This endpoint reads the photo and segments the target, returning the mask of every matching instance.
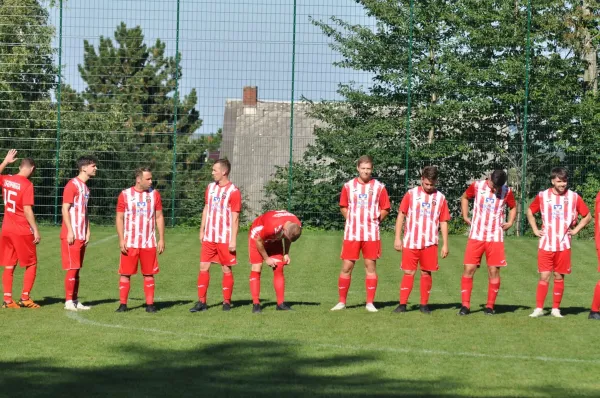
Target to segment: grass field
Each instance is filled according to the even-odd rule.
[[[52,397],[61,395],[130,397],[135,396],[402,396],[600,396],[600,347],[597,343],[600,323],[587,320],[592,291],[598,277],[593,242],[574,242],[573,275],[567,278],[563,306],[564,318],[529,318],[537,284],[536,243],[533,239],[509,239],[506,243],[509,268],[504,270],[496,317],[484,316],[481,310],[487,296],[487,276],[484,269],[476,273],[471,316],[456,316],[460,295],[461,261],[466,238],[451,236],[449,258],[441,262],[441,270],[435,274],[431,298],[433,314],[427,317],[416,310],[403,314],[391,313],[397,304],[401,273],[398,268],[400,255],[392,250],[393,236],[384,236],[384,256],[379,262],[378,314],[364,311],[364,270],[356,268],[346,310],[333,313],[328,310],[337,302],[337,279],[340,263],[341,233],[306,232],[291,250],[292,264],[286,270],[286,300],[296,311],[276,312],[269,268],[263,270],[262,285],[263,314],[252,314],[248,284],[247,247],[245,239],[239,239],[239,265],[235,269],[234,307],[230,313],[221,312],[220,269],[213,266],[208,299],[210,311],[191,315],[187,310],[195,303],[199,245],[196,230],[168,230],[156,287],[158,314],[144,312],[141,277],[133,277],[129,313],[114,313],[118,305],[118,244],[113,228],[94,227],[81,278],[80,300],[94,306],[91,311],[72,313],[63,310],[63,272],[60,267],[59,228],[44,227],[38,253],[39,269],[33,298],[44,306],[38,310],[0,310],[0,321],[5,335],[1,345],[0,396]],[[17,269],[14,293],[20,293],[22,270]],[[419,293],[417,280],[409,304],[418,305]]]

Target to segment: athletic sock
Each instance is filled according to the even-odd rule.
[[[206,299],[207,291],[209,285],[210,279],[210,275],[209,271],[200,271],[198,277],[197,290],[198,288],[198,300],[203,303],[206,303]]]
[[[422,273],[420,280],[421,305],[427,305],[429,300],[430,293],[432,286],[432,276],[428,274],[423,275]]]
[[[119,286],[120,304],[127,304],[129,292],[130,290],[130,278],[121,277],[119,281]]]
[[[250,278],[249,277],[250,290],[253,302],[253,304],[260,304],[260,294],[261,284],[260,282],[261,272],[251,271]]]
[[[345,304],[346,302],[349,289],[351,282],[351,275],[349,275],[341,274],[338,279],[338,283],[339,301],[340,302]]]
[[[540,280],[538,283],[536,295],[536,308],[544,308],[544,303],[548,292],[549,286],[548,282]]]
[[[557,310],[560,306],[562,299],[564,291],[564,280],[558,280],[554,279],[553,300],[553,304],[552,308]]]
[[[76,271],[75,282],[73,292],[73,300],[76,301],[78,300],[78,296],[80,280],[79,273],[80,269],[77,269]]]
[[[470,277],[463,276],[461,280],[461,290],[462,306],[469,308],[470,308],[470,302],[473,285],[473,279],[474,278]]]
[[[65,288],[65,297],[66,301],[73,300],[75,299],[75,294],[74,294],[76,282],[76,276],[77,270],[72,269],[68,269],[66,273],[64,282]]]
[[[486,307],[493,309],[495,304],[496,300],[500,287],[500,278],[494,278],[489,280],[488,285],[488,297]]]
[[[24,275],[23,284],[23,288],[21,296],[21,300],[30,300],[30,293],[34,284],[36,277],[37,269],[37,265],[34,265],[26,267]]]
[[[600,280],[596,285],[594,292],[593,300],[592,302],[591,311],[596,312],[600,312]]]
[[[274,270],[273,279],[273,283],[276,295],[277,304],[280,305],[284,303],[285,287],[285,281],[283,269],[285,267],[282,265],[278,265]]]
[[[365,280],[366,294],[366,303],[371,305],[374,301],[375,296],[378,282],[378,276],[376,275],[367,275]]]
[[[222,285],[222,289],[223,299],[225,303],[231,304],[232,291],[233,289],[234,283],[233,274],[232,272],[228,272],[223,274]]]
[[[154,282],[154,276],[144,276],[144,288],[145,300],[147,305],[151,305],[154,304],[155,280]]]
[[[407,304],[408,300],[409,297],[412,291],[414,283],[414,275],[412,275],[404,274],[400,285],[400,296],[399,300],[400,304],[405,305]]]
[[[4,295],[3,298],[4,302],[8,303],[12,302],[12,289],[14,272],[15,268],[13,267],[5,267],[3,272],[2,279]]]

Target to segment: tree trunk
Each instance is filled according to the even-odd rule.
[[[585,26],[582,29],[581,35],[583,42],[582,51],[582,59],[587,62],[587,67],[584,73],[584,81],[586,86],[586,90],[592,90],[593,94],[597,96],[598,84],[597,53],[598,49],[593,44],[591,31]],[[587,0],[582,1],[582,9],[583,19],[586,20],[590,17],[591,11]]]

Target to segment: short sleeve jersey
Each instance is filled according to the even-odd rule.
[[[466,196],[474,201],[473,210],[469,235],[469,239],[488,242],[503,242],[504,232],[502,228],[505,218],[505,205],[511,209],[515,207],[516,203],[512,189],[504,185],[499,192],[493,192],[489,186],[486,180],[479,180],[472,183],[465,192]]]
[[[122,191],[118,198],[117,209],[117,213],[124,213],[124,237],[128,248],[155,248],[157,245],[155,234],[155,219],[156,211],[160,211],[163,209],[160,193],[156,190],[152,189],[141,192],[132,187]]]
[[[439,241],[439,222],[446,222],[450,220],[450,215],[447,201],[445,197],[441,192],[437,191],[430,194],[426,193],[420,185],[408,191],[403,198],[399,207],[399,211],[405,214],[406,218],[403,242],[403,247],[410,249],[422,249],[433,245],[437,245]]]
[[[2,224],[2,233],[8,235],[8,234],[17,235],[29,235],[33,233],[30,225],[25,217],[24,206],[34,206],[34,188],[32,183],[25,177],[18,175],[0,175],[0,185],[2,186],[4,206],[4,218]]]
[[[204,241],[218,243],[230,243],[232,233],[232,229],[233,218],[232,213],[241,211],[241,196],[240,192],[235,185],[231,183],[220,187],[218,183],[212,183],[207,186],[205,193],[205,205],[207,209],[203,239]]]
[[[302,226],[300,220],[293,214],[284,210],[279,210],[277,211],[269,211],[258,217],[253,221],[250,232],[250,238],[255,240],[258,236],[265,242],[280,241],[283,237],[283,226],[288,221]]]
[[[85,182],[76,177],[70,180],[65,186],[63,193],[63,204],[68,203],[72,205],[69,210],[69,215],[72,229],[76,240],[85,240],[86,238],[88,223],[88,213],[87,209],[90,192]],[[66,239],[68,233],[66,224],[63,220],[60,236],[61,239]]]
[[[341,192],[339,205],[348,209],[348,215],[345,223],[344,240],[355,241],[380,241],[380,236],[379,221],[382,210],[390,210],[390,203],[388,194],[384,184],[374,179],[365,184],[359,178],[355,178],[344,184]]]

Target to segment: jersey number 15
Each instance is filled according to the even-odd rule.
[[[16,205],[15,201],[12,197],[16,196],[17,192],[6,189],[4,189],[3,192],[4,202],[5,206],[5,210],[9,212],[15,213],[16,209]]]

